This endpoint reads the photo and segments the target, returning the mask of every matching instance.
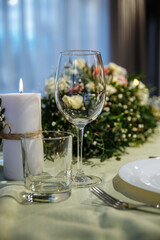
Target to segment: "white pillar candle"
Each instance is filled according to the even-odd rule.
[[[22,134],[36,132],[41,130],[41,95],[34,93],[12,93],[10,94],[0,94],[0,98],[2,99],[2,108],[5,108],[5,121],[10,125],[12,134],[15,133]],[[10,180],[23,180],[23,165],[21,148],[21,144],[20,140],[9,140],[3,139],[3,156],[4,164],[3,168],[4,178]],[[40,166],[38,166],[39,170],[43,168],[42,153],[42,149],[36,149],[34,154],[37,154],[37,158],[39,158],[39,162]],[[8,133],[9,129],[6,127],[2,133]]]

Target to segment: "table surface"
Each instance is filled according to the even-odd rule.
[[[86,188],[73,188],[70,198],[62,202],[56,203],[38,204],[24,205],[20,204],[12,198],[8,197],[2,197],[4,193],[11,193],[17,190],[17,186],[6,184],[7,185],[2,184],[2,176],[3,166],[0,166],[1,173],[0,194],[0,239],[18,239],[39,240],[44,239],[48,240],[52,239],[61,240],[88,240],[92,239],[97,240],[114,240],[118,239],[127,240],[137,239],[158,240],[160,239],[160,214],[133,210],[127,211],[120,211],[107,206]],[[152,202],[160,198],[160,194],[155,195],[150,192],[128,185],[119,178],[118,171],[120,167],[129,162],[136,160],[145,159],[151,156],[160,156],[160,132],[158,128],[156,132],[145,144],[138,147],[131,147],[127,149],[127,153],[123,155],[120,161],[115,160],[115,158],[109,159],[102,163],[96,159],[91,159],[90,164],[88,165],[84,165],[85,172],[102,177],[102,182],[100,186],[106,191],[112,195],[121,199],[131,202],[139,201]]]

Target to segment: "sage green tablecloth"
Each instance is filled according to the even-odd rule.
[[[18,204],[13,198],[5,197],[0,198],[0,240],[10,239],[47,240],[53,239],[58,240],[115,240],[130,240],[134,239],[149,240],[160,240],[160,214],[156,214],[138,211],[120,211],[106,206],[87,189],[77,189],[73,188],[71,197],[65,201],[59,203],[26,205]],[[126,184],[118,176],[118,171],[121,166],[127,163],[135,160],[144,159],[154,155],[155,156],[160,155],[160,134],[158,129],[156,133],[148,142],[141,146],[136,148],[132,147],[128,148],[128,154],[125,154],[120,161],[116,161],[114,158],[101,163],[97,160],[91,160],[91,165],[85,165],[85,171],[94,175],[100,176],[103,180],[101,186],[104,190],[117,197],[128,201],[141,200],[148,202],[153,202],[160,198],[160,194],[153,194],[143,190],[137,189]],[[17,191],[17,186],[0,184],[0,196]],[[1,166],[1,172],[3,169]]]

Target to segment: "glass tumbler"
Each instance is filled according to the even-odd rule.
[[[27,190],[26,194],[26,198],[28,202],[58,202],[66,199],[70,196],[71,192],[71,175],[72,153],[72,134],[68,132],[44,131],[42,133],[36,136],[30,137],[21,137],[21,142],[23,159],[24,179],[24,184]]]

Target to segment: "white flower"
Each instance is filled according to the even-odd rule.
[[[79,68],[77,69],[81,70],[85,67],[85,63],[84,59],[80,58],[78,59],[77,59],[73,62],[73,66]]]
[[[117,92],[116,88],[111,85],[107,85],[106,90],[106,94],[109,96]]]
[[[134,96],[130,98],[131,103],[132,102],[135,101],[135,97]]]
[[[51,125],[54,127],[56,124],[56,122],[54,120]]]
[[[115,74],[114,76],[113,74],[112,82],[116,83],[116,85],[122,85],[127,86],[128,82],[128,80],[123,76]]]
[[[94,140],[93,145],[96,145],[97,143],[97,141],[95,141]]]
[[[135,127],[132,128],[133,131],[137,131],[138,129]]]
[[[143,106],[147,104],[149,100],[149,92],[148,88],[146,88],[145,84],[144,84],[140,81],[138,79],[135,79],[131,82],[130,87],[132,89],[136,87],[138,87],[136,95],[139,99],[140,101],[140,105]],[[136,80],[136,84],[135,85],[135,80]]]
[[[139,124],[138,127],[140,128],[144,128],[144,124]]]
[[[83,105],[83,97],[80,95],[74,95],[70,97],[71,96],[64,95],[62,99],[65,104],[69,107],[73,108],[74,109],[78,109],[82,107]]]
[[[147,105],[149,98],[149,91],[146,87],[144,90],[138,92],[138,96],[140,100],[140,105],[143,106]]]
[[[65,75],[64,77],[61,77],[58,83],[58,87],[60,91],[68,92],[68,91],[70,87],[69,83],[70,81],[68,80],[70,80],[68,76]]]
[[[148,88],[146,88],[145,84],[144,84],[140,81],[139,80],[138,85],[136,84],[135,86],[134,81],[136,79],[134,79],[131,84],[131,88],[134,88],[138,86],[137,92],[136,95],[139,99],[140,101],[140,105],[143,106],[147,104],[149,100],[149,92]],[[137,78],[136,80],[138,81]]]
[[[98,92],[101,92],[104,88],[104,86],[100,83],[98,83],[97,88],[96,88]]]
[[[118,94],[118,98],[121,99],[123,98],[123,94]]]
[[[104,109],[107,113],[108,111],[109,113],[110,109],[109,107],[105,107]]]
[[[107,67],[110,71],[114,72],[117,66],[118,65],[112,62],[111,61]]]
[[[90,91],[93,91],[94,93],[95,89],[95,84],[92,82],[88,82],[86,85],[86,89]]]
[[[124,68],[112,62],[110,63],[109,63],[108,67],[107,65],[108,70],[112,72],[113,75],[117,75],[126,76],[127,74],[127,70]]]
[[[45,86],[45,94],[47,95],[52,94],[50,95],[54,95],[55,91],[55,79],[56,78],[52,77],[50,79],[46,81]]]
[[[126,134],[122,134],[122,138],[126,138]]]

